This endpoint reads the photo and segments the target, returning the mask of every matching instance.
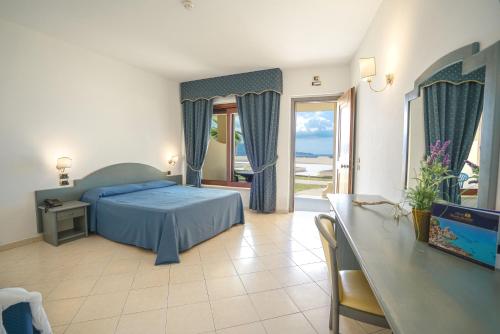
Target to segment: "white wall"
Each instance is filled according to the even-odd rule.
[[[295,69],[283,69],[283,93],[281,99],[278,145],[277,180],[277,210],[282,211],[288,211],[289,205],[290,170],[291,146],[291,114],[292,110],[291,101],[292,98],[316,96],[335,95],[341,94],[349,88],[349,81],[350,77],[348,65],[340,65],[338,66],[325,66]],[[312,86],[311,83],[315,75],[319,75],[322,82],[322,86]]]
[[[95,170],[111,164],[125,162],[138,162],[152,165],[162,170],[167,170],[167,156],[181,153],[181,119],[178,83],[167,80],[161,77],[60,41],[17,25],[0,20],[0,245],[36,236],[34,190],[57,187],[56,157],[64,155],[73,157],[73,166],[69,171],[71,179],[83,177]],[[179,166],[172,172],[181,173]]]
[[[404,94],[412,89],[414,81],[424,70],[443,55],[467,44],[478,41],[483,48],[500,39],[500,2],[496,0],[445,0],[433,1],[411,0],[384,0],[371,24],[365,37],[351,63],[351,77],[355,85],[359,85],[357,97],[357,156],[361,160],[360,169],[356,174],[355,192],[360,193],[372,193],[381,194],[392,200],[401,199],[403,120],[403,102]],[[369,90],[365,82],[359,84],[358,58],[375,56],[377,61],[377,79],[374,84],[381,87],[384,73],[393,72],[395,76],[394,85],[382,93],[375,93]]]

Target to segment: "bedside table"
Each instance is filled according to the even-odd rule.
[[[67,242],[88,236],[87,215],[87,207],[91,204],[78,201],[67,201],[61,206],[50,208],[46,211],[44,206],[39,206],[39,209],[42,210],[43,227],[44,235],[43,237],[45,241],[55,246],[57,246],[62,243]],[[59,230],[62,222],[71,222],[73,227],[69,229]]]

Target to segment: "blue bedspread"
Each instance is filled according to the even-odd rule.
[[[240,194],[235,191],[216,189],[179,186],[169,181],[154,181],[140,184],[134,184],[97,188],[85,192],[81,200],[90,203],[89,222],[90,230],[109,239],[150,249],[157,253],[156,264],[179,262],[179,253],[226,230],[235,224],[244,223],[243,205]]]

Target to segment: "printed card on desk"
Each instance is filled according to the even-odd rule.
[[[487,267],[491,269],[495,269],[497,256],[498,246],[498,234],[500,214],[499,212],[469,208],[456,205],[449,205],[434,203],[432,209],[432,215],[430,224],[429,239],[429,244],[434,247],[463,258],[470,261]]]

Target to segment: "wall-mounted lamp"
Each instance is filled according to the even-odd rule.
[[[177,156],[171,156],[169,160],[168,159],[168,164],[173,167],[175,166],[179,159],[180,158],[176,155]]]
[[[374,56],[369,58],[360,58],[359,63],[360,75],[361,79],[367,81],[371,90],[375,92],[381,92],[385,90],[388,86],[393,84],[394,80],[394,76],[392,73],[386,74],[385,79],[386,77],[386,84],[381,90],[374,89],[371,85],[373,77],[376,75],[376,62]]]
[[[72,159],[68,157],[61,157],[57,159],[56,169],[58,169],[59,173],[59,185],[64,186],[69,185],[69,177],[68,173],[65,172],[66,168],[71,168],[72,163]]]

